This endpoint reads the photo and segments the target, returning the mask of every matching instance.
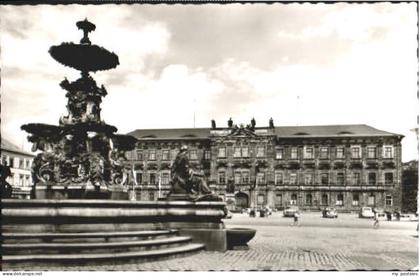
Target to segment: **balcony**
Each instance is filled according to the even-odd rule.
[[[345,167],[345,163],[342,161],[336,161],[334,164],[334,169],[344,169]]]
[[[304,160],[303,163],[303,167],[309,169],[314,169],[315,167],[315,161],[313,160]]]
[[[382,163],[382,168],[385,169],[394,169],[396,166],[394,161],[392,160],[386,160],[385,162],[385,159]]]
[[[298,161],[290,161],[288,164],[288,169],[295,170],[300,169],[300,165]]]
[[[361,160],[357,161],[351,161],[351,162],[349,166],[350,169],[361,169],[363,168],[363,164]]]
[[[379,167],[379,165],[377,161],[375,160],[370,160],[366,161],[366,169],[378,169]]]
[[[328,162],[323,161],[318,164],[318,169],[321,170],[329,170],[331,167],[330,163]]]

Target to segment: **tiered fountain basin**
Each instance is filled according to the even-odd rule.
[[[180,235],[191,236],[193,242],[204,244],[206,249],[212,251],[225,251],[227,247],[227,239],[225,226],[223,222],[225,202],[161,201],[152,202],[146,201],[108,200],[91,200],[63,199],[59,200],[39,199],[30,200],[4,199],[2,203],[2,233],[68,233],[111,232],[171,229],[179,230]]]

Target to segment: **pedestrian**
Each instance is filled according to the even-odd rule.
[[[374,215],[374,221],[373,228],[375,229],[379,228],[379,217],[377,212],[375,212]]]
[[[297,226],[299,225],[298,219],[299,221],[299,211],[296,211],[294,214],[294,224],[292,225]]]
[[[391,212],[386,212],[387,217],[387,221],[391,221],[392,220],[392,216]]]

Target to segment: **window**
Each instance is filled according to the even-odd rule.
[[[149,153],[149,160],[156,160],[156,151],[154,150],[150,150]]]
[[[222,147],[218,149],[218,157],[221,158],[226,158],[226,148],[224,147]]]
[[[240,158],[241,156],[241,148],[239,147],[235,147],[234,150],[233,157],[236,158]]]
[[[352,206],[359,206],[359,194],[355,193],[356,194],[353,194]]]
[[[375,185],[376,183],[376,173],[374,172],[369,172],[368,175],[368,184],[371,185]]]
[[[209,150],[205,150],[204,153],[204,159],[206,160],[210,160],[211,158],[211,152]]]
[[[24,175],[19,175],[19,186],[24,186]]]
[[[197,155],[197,151],[195,150],[190,150],[189,155],[190,153],[190,159],[192,160],[196,160],[198,158]]]
[[[297,184],[297,174],[295,173],[290,173],[290,184]]]
[[[162,172],[161,175],[161,184],[165,185],[169,184],[169,182],[170,176],[168,172]]]
[[[243,172],[242,173],[242,181],[244,184],[248,184],[249,182],[249,172],[245,171]]]
[[[330,184],[329,183],[329,177],[328,173],[321,173],[321,184],[326,185]]]
[[[290,158],[293,159],[297,159],[298,157],[298,149],[296,147],[292,147],[294,148],[291,148],[291,154]]]
[[[241,173],[239,172],[235,172],[234,175],[234,183],[236,184],[240,184],[241,180]]]
[[[219,173],[219,184],[225,184],[226,182],[225,173],[226,172],[222,171],[220,172]]]
[[[155,195],[153,191],[150,191],[149,194],[149,199],[150,201],[154,201],[155,197]]]
[[[385,184],[388,185],[394,184],[393,183],[393,173],[391,172],[387,172],[387,174],[386,172],[384,176],[385,180]]]
[[[31,165],[30,167],[30,161],[28,160],[26,160],[26,169],[30,169]]]
[[[283,159],[283,148],[279,148],[281,149],[276,149],[276,159]]]
[[[275,204],[276,208],[277,208],[282,206],[282,194],[276,194],[275,200]]]
[[[338,194],[337,196],[336,205],[339,206],[343,206],[343,200],[344,202],[343,198],[343,194]]]
[[[313,175],[312,173],[309,173],[305,174],[305,180],[304,178],[305,184],[306,185],[312,185],[313,183]]]
[[[143,152],[141,151],[137,151],[137,160],[143,160]]]
[[[248,147],[242,147],[242,157],[245,158],[249,157],[249,151]]]
[[[327,147],[321,147],[320,150],[320,159],[328,159],[329,152]]]
[[[375,195],[370,195],[368,198],[368,205],[370,206],[374,206],[375,204]]]
[[[340,172],[338,172],[337,175],[337,184],[340,185],[344,185],[344,173]]]
[[[136,180],[137,184],[141,184],[142,182],[142,173],[140,172],[136,172]]]
[[[265,176],[264,172],[259,172],[258,174],[257,172],[256,181],[257,179],[257,184],[264,184],[265,182]]]
[[[150,181],[149,185],[150,184],[151,185],[155,185],[156,183],[156,173],[150,173],[149,177]]]
[[[343,159],[344,157],[344,148],[342,147],[337,147],[336,150],[336,158],[339,159]]]
[[[393,158],[393,146],[384,146],[383,157],[384,158]]]
[[[323,194],[321,198],[321,204],[324,205],[329,205],[328,202],[328,195],[327,194]]]
[[[297,203],[297,195],[296,194],[292,194],[291,196],[290,205],[296,205]]]
[[[360,159],[361,157],[361,150],[359,146],[355,146],[351,147],[351,155],[352,159]]]
[[[2,159],[2,164],[6,165],[10,165],[11,164],[7,164],[7,157],[5,154],[3,157],[2,155],[1,161]]]
[[[170,155],[171,153],[171,160],[174,160],[175,159],[178,152],[178,150],[176,149],[172,149]]]
[[[25,186],[30,186],[31,182],[30,184],[30,177],[31,176],[27,175],[25,177]]]
[[[282,172],[276,171],[275,174],[275,185],[282,185],[283,183],[283,176]]]
[[[367,156],[368,154],[367,158],[373,159],[376,158],[376,147],[367,147]]]
[[[257,204],[260,205],[264,205],[264,195],[260,195],[260,193],[257,197]]]
[[[9,159],[9,166],[12,168],[14,168],[14,159],[15,158],[11,157]]]
[[[354,185],[360,185],[361,183],[360,179],[361,181],[360,173],[358,172],[354,172],[353,175],[353,179]]]
[[[304,159],[313,159],[314,157],[314,151],[312,147],[305,147],[304,152]]]
[[[169,150],[162,150],[162,160],[169,160]]]
[[[308,206],[312,205],[312,195],[311,194],[307,194],[306,197],[306,205],[310,205]]]
[[[265,151],[264,147],[257,147],[257,152],[256,157],[264,157],[265,155]]]
[[[24,160],[23,159],[19,159],[19,168],[23,169],[24,167]]]
[[[385,205],[388,206],[392,206],[392,196],[390,195],[386,195],[385,200]]]

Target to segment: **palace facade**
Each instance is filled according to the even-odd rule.
[[[12,198],[22,198],[29,199],[31,190],[33,184],[31,174],[31,168],[34,156],[33,154],[24,151],[20,149],[12,143],[3,137],[1,139],[1,151],[0,164],[10,166],[11,175],[5,180],[13,187]]]
[[[239,210],[243,208],[267,206],[278,209],[293,205],[306,209],[318,210],[323,207],[332,206],[342,211],[357,211],[363,206],[379,207],[392,210],[401,208],[402,195],[401,188],[401,145],[402,135],[387,132],[365,125],[290,126],[276,127],[271,119],[268,127],[256,127],[254,118],[247,127],[234,125],[230,118],[227,127],[217,127],[213,120],[211,128],[157,129],[138,129],[128,134],[139,139],[136,149],[127,155],[135,177],[133,187],[137,192],[137,200],[156,200],[170,191],[170,167],[181,145],[188,145],[190,162],[196,170],[202,170],[208,184],[213,191],[223,197],[231,210]]]

